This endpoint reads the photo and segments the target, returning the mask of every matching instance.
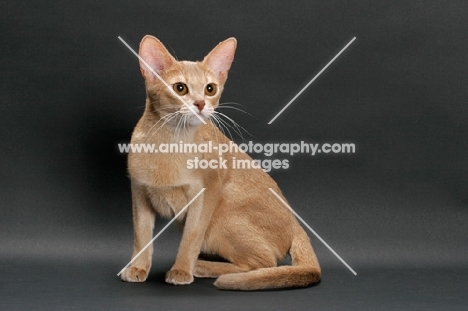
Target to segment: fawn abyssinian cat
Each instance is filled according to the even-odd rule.
[[[183,233],[175,263],[166,276],[166,282],[178,285],[193,283],[194,277],[217,279],[214,285],[221,289],[236,290],[254,290],[291,287],[305,287],[319,281],[321,276],[320,266],[307,235],[289,209],[267,189],[270,188],[283,197],[277,185],[270,176],[261,169],[236,169],[228,165],[227,169],[189,169],[186,164],[188,159],[218,159],[218,153],[128,153],[128,168],[131,180],[134,232],[133,257],[152,239],[156,213],[164,217],[174,217],[203,188],[207,189],[176,219],[183,227]],[[145,36],[140,45],[140,67],[146,83],[147,98],[145,111],[134,130],[131,140],[133,144],[153,144],[186,143],[203,144],[211,141],[214,146],[231,142],[212,122],[233,59],[237,43],[233,37],[220,43],[200,62],[176,61],[159,40],[151,36]],[[122,280],[130,282],[144,282],[150,270],[153,249],[150,245],[121,275]],[[237,150],[222,154],[229,164],[233,158],[252,160],[247,153]],[[220,256],[224,261],[207,261],[199,259],[200,253]],[[277,266],[277,262],[290,253],[292,266]]]

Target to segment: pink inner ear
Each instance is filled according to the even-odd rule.
[[[142,51],[141,50],[140,55],[147,65],[157,73],[163,69],[163,66],[157,60],[158,58],[150,51]],[[152,72],[151,71],[143,62],[141,65],[144,70],[148,72]]]
[[[235,39],[230,39],[232,40],[227,40],[221,43],[217,46],[205,57],[205,61],[210,69],[215,73],[219,75],[225,75],[230,68],[233,60],[236,46],[235,43]]]
[[[153,37],[145,37],[140,45],[140,49],[139,54],[144,61],[152,68],[150,70],[145,64],[141,62],[140,66],[146,78],[151,78],[155,75],[152,72],[153,69],[158,74],[165,69],[171,66],[174,60],[173,58],[159,40]]]
[[[212,70],[218,73],[229,70],[232,61],[232,57],[230,55],[226,55],[222,54],[223,55],[218,55],[210,62],[210,66]]]
[[[145,45],[141,51],[140,50],[140,55],[142,58],[150,67],[153,70],[157,73],[161,72],[165,67],[164,56],[160,53],[149,46],[145,47]],[[146,72],[151,73],[151,71],[143,62],[141,65],[142,69]]]

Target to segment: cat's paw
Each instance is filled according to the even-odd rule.
[[[215,265],[211,262],[206,261],[202,260],[197,260],[196,266],[195,266],[194,270],[193,275],[198,278],[216,278],[222,273],[218,274],[215,270],[213,266]]]
[[[129,267],[122,272],[121,277],[122,280],[128,282],[144,282],[146,279],[148,275],[149,269],[147,270],[142,269],[134,267]]]
[[[171,284],[178,285],[186,285],[192,283],[194,279],[192,274],[186,272],[181,270],[171,270],[167,272],[166,277],[166,282]]]

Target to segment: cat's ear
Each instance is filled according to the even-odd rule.
[[[140,58],[140,68],[145,80],[150,81],[154,81],[157,79],[153,72],[154,71],[159,75],[162,71],[173,65],[176,61],[171,55],[160,41],[156,38],[152,36],[146,35],[142,40],[140,44],[139,52]],[[141,60],[142,58],[144,62]]]
[[[203,61],[213,73],[217,74],[222,83],[226,80],[228,72],[231,66],[234,56],[237,44],[236,38],[230,38],[220,43],[205,57]]]

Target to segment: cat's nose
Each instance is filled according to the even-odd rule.
[[[203,100],[197,100],[199,101],[195,101],[194,104],[198,109],[201,112],[203,109],[205,105],[205,101]]]

